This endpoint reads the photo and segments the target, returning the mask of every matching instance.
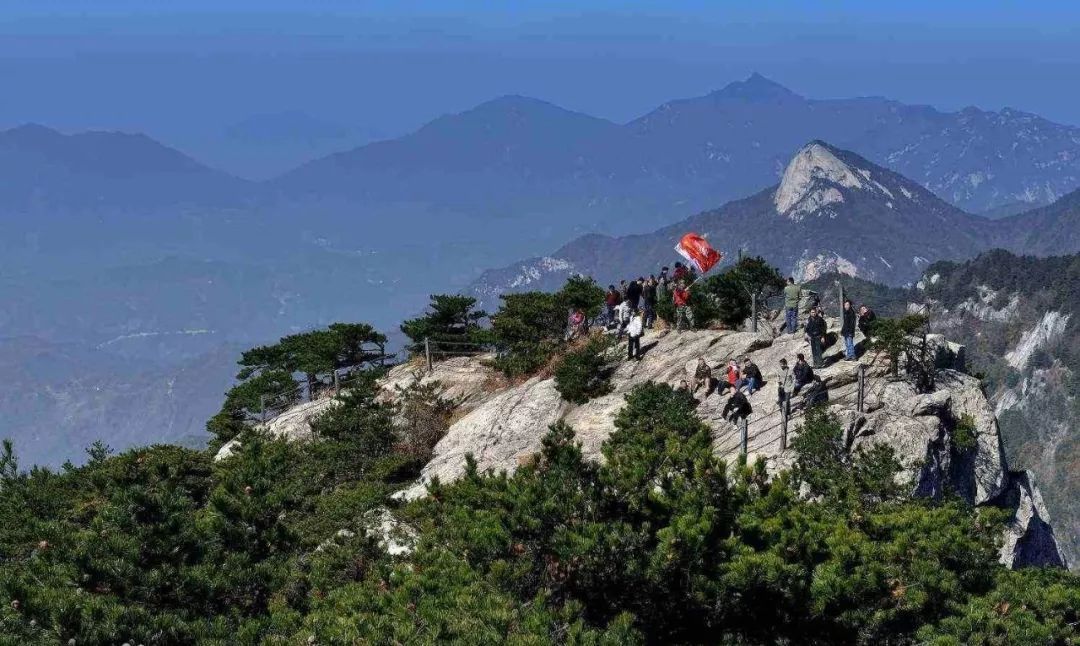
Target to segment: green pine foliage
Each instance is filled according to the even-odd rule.
[[[485,311],[475,309],[476,299],[461,295],[431,294],[427,311],[422,316],[404,321],[400,326],[401,331],[413,342],[413,353],[423,353],[425,340],[430,341],[441,357],[472,353],[490,341],[489,335],[481,328],[480,323],[487,315]]]
[[[570,351],[564,355],[555,371],[555,387],[565,400],[577,404],[583,404],[591,399],[608,394],[612,391],[611,378],[613,358],[608,355],[613,345],[610,336],[593,336],[581,346]]]
[[[575,310],[582,310],[590,320],[598,316],[605,292],[591,278],[572,276],[557,293],[535,292],[512,293],[501,295],[502,305],[492,317],[491,335],[499,353],[494,365],[507,376],[516,377],[534,374],[564,347],[568,313]]]
[[[234,455],[215,464],[209,452],[160,445],[113,455],[102,445],[85,466],[21,471],[8,445],[0,455],[0,644],[237,644],[472,643],[985,644],[1078,643],[1080,581],[1065,571],[1007,571],[996,562],[1002,515],[976,511],[959,500],[912,500],[895,486],[898,465],[888,449],[847,452],[841,424],[821,410],[811,413],[793,441],[800,454],[793,469],[767,478],[763,465],[726,464],[715,456],[709,428],[698,418],[691,395],[665,385],[643,384],[628,395],[599,462],[586,461],[570,427],[556,423],[544,436],[541,451],[512,474],[480,472],[471,459],[465,476],[451,484],[431,482],[429,497],[399,504],[388,497],[415,479],[421,462],[413,444],[447,423],[444,407],[427,392],[412,393],[409,407],[381,401],[373,371],[315,422],[317,440],[292,444],[244,431]],[[387,505],[418,534],[412,553],[390,556],[367,531],[369,513]]]

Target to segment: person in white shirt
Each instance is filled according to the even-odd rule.
[[[622,334],[626,331],[627,325],[629,324],[631,317],[634,312],[629,302],[624,299],[616,308],[616,315],[618,323],[617,334],[617,338],[621,339]]]
[[[634,312],[627,326],[628,342],[627,350],[628,354],[628,360],[639,360],[641,357],[641,350],[640,341],[644,329],[643,312],[639,309]]]

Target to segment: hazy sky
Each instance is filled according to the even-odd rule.
[[[1066,123],[1080,124],[1080,2],[902,1],[629,2],[336,2],[189,0],[184,2],[4,0],[0,7],[0,77],[3,81],[0,128],[32,121],[70,131],[89,127],[141,131],[214,164],[248,176],[266,176],[306,157],[378,137],[402,134],[443,113],[459,111],[501,94],[525,94],[617,121],[629,120],[669,99],[702,94],[758,71],[809,97],[878,95],[950,109],[1015,107]],[[339,127],[345,133],[309,141],[253,142],[226,137],[227,128],[256,115],[290,113],[257,129]]]

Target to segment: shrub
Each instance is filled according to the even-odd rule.
[[[404,321],[400,326],[401,331],[413,341],[415,353],[418,346],[422,350],[425,339],[429,339],[437,348],[441,356],[449,356],[472,353],[491,339],[480,326],[480,321],[488,316],[485,311],[475,309],[476,299],[468,296],[439,294],[430,296],[428,308],[422,316]]]
[[[612,344],[610,336],[593,336],[583,345],[566,353],[560,362],[555,372],[555,387],[565,400],[577,404],[582,404],[592,399],[609,393],[612,389],[610,381],[611,373],[610,360],[606,355]]]
[[[764,311],[767,305],[767,300],[781,291],[785,283],[778,270],[768,264],[761,257],[745,258],[736,265],[704,281],[704,290],[713,295],[716,309],[716,317],[725,325],[732,328],[740,326],[752,315],[752,295],[757,295],[758,301],[759,313]]]

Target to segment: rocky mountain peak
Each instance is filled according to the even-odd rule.
[[[894,208],[894,203],[900,200],[913,200],[917,187],[908,188],[898,184],[891,189],[886,185],[895,183],[886,178],[887,172],[851,153],[837,149],[822,141],[815,140],[802,147],[789,162],[774,196],[775,212],[798,222],[808,215],[821,213],[835,217],[835,212],[829,205],[844,203],[846,191],[858,190],[877,195],[883,200],[888,208]]]

